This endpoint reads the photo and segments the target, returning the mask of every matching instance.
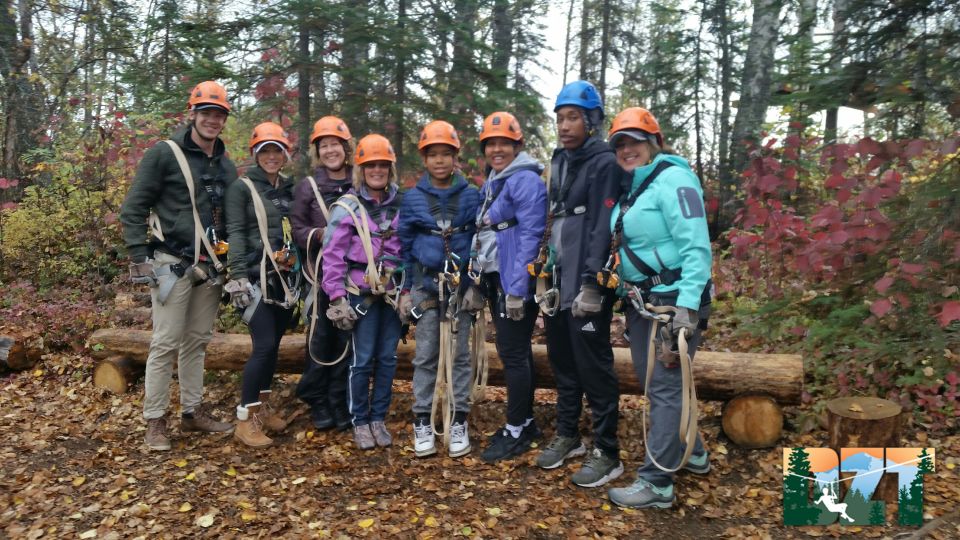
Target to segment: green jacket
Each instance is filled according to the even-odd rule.
[[[154,249],[160,247],[171,253],[193,259],[194,221],[189,193],[183,175],[173,152],[165,142],[158,142],[145,153],[140,162],[132,185],[121,207],[120,216],[125,244],[132,260],[139,261],[153,254]],[[205,228],[214,223],[214,199],[220,198],[218,207],[222,208],[223,192],[237,177],[236,167],[226,155],[224,143],[217,138],[213,156],[209,157],[189,138],[191,126],[177,131],[171,138],[183,150],[194,178],[197,206],[201,220]],[[148,217],[152,209],[158,217],[165,241],[161,242],[148,232]],[[225,224],[220,218],[217,229],[219,235],[225,235]]]
[[[251,194],[244,182],[236,181],[228,187],[224,209],[229,240],[228,271],[230,279],[259,279],[263,245]],[[293,182],[289,177],[281,175],[276,189],[268,182],[265,172],[257,166],[252,166],[245,174],[253,183],[263,203],[267,216],[268,239],[271,245],[269,255],[283,247],[284,240],[282,220],[289,216],[293,201]],[[268,272],[273,268],[268,264]]]
[[[712,256],[700,182],[682,157],[660,153],[649,165],[635,168],[631,185],[625,194],[633,193],[661,161],[669,161],[673,165],[660,173],[624,215],[622,244],[626,244],[643,262],[655,271],[682,268],[682,278],[671,285],[654,286],[652,292],[663,293],[680,290],[676,305],[696,310],[700,308],[701,295],[710,278]],[[627,281],[638,282],[650,277],[643,274],[632,264],[624,249],[620,248],[621,276]],[[614,208],[611,220],[612,231],[620,212],[620,204]]]

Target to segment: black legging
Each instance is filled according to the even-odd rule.
[[[280,342],[283,335],[289,324],[293,312],[292,308],[285,309],[277,305],[261,302],[251,318],[249,326],[252,343],[252,352],[245,365],[241,385],[241,405],[245,406],[259,401],[259,395],[261,391],[269,390],[276,367]]]
[[[524,303],[524,318],[518,321],[514,321],[506,316],[499,273],[484,274],[485,290],[495,329],[495,342],[498,354],[503,365],[507,391],[507,423],[513,426],[522,426],[527,419],[532,417],[535,383],[535,375],[532,352],[532,335],[538,312],[537,304],[531,299]]]

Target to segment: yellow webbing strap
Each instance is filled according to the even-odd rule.
[[[185,156],[177,143],[171,140],[163,141],[170,147],[180,167],[186,183],[191,201],[192,210],[194,221],[195,232],[194,237],[194,259],[193,264],[198,265],[200,258],[201,243],[214,266],[220,272],[224,268],[209,240],[204,233],[204,229],[197,209],[194,179],[190,168]],[[161,235],[160,239],[163,240]]]
[[[260,265],[260,285],[264,300],[268,300],[267,274],[266,265],[269,260],[277,274],[284,293],[284,306],[291,307],[298,299],[298,295],[287,286],[286,280],[282,279],[282,273],[273,255],[268,236],[267,219],[266,211],[260,193],[248,177],[244,176],[239,178],[250,191],[262,244],[262,253]]]

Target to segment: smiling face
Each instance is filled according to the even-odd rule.
[[[587,138],[587,132],[586,119],[581,109],[574,106],[564,106],[556,111],[556,120],[558,133],[558,137],[562,147],[568,150],[574,150],[583,145]]]
[[[224,128],[228,115],[224,110],[216,108],[210,108],[199,110],[191,110],[188,118],[193,124],[195,133],[203,139],[211,141],[217,138]]]
[[[323,167],[331,171],[338,171],[342,169],[346,162],[346,155],[342,140],[337,137],[331,136],[327,136],[321,138],[317,143],[317,154]]]
[[[630,172],[637,168],[648,164],[653,157],[650,144],[645,141],[639,141],[629,136],[624,135],[619,137],[615,145],[615,149],[617,161],[621,168],[628,172]]]
[[[379,192],[385,190],[390,180],[391,163],[389,161],[381,160],[366,163],[362,165],[364,180],[368,190]]]
[[[445,144],[433,144],[425,148],[422,154],[424,165],[429,175],[435,180],[443,182],[449,181],[454,171],[457,153],[453,147]]]
[[[513,162],[519,152],[519,146],[513,141],[505,137],[494,137],[485,141],[484,152],[484,156],[488,165],[497,173],[501,172]]]
[[[256,161],[259,167],[269,175],[277,174],[282,169],[286,162],[286,156],[281,148],[274,144],[267,144],[256,153]]]

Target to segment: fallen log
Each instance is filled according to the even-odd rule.
[[[799,404],[803,379],[802,359],[799,355],[742,353],[698,351],[694,363],[694,374],[700,399],[725,401],[744,393],[753,392],[765,393],[782,405]],[[116,356],[126,357],[138,364],[145,363],[149,348],[151,332],[142,330],[124,329],[102,329],[95,332],[89,340],[93,356],[100,359]],[[251,343],[248,335],[236,334],[215,334],[206,351],[206,369],[237,371],[242,369],[250,351]],[[277,373],[302,373],[304,365],[304,335],[288,335],[281,340],[277,369]],[[627,348],[614,348],[615,359],[614,366],[619,378],[621,394],[640,394],[640,386]],[[533,348],[537,387],[556,388],[544,345],[534,344]],[[399,344],[397,378],[410,380],[413,370],[411,362],[415,349],[415,341]],[[490,358],[489,385],[504,385],[503,368],[493,344],[487,343],[487,350]]]
[[[784,418],[781,406],[770,396],[763,394],[751,392],[736,396],[724,405],[722,416],[722,428],[725,434],[739,446],[746,448],[765,448],[774,446],[780,437]]]
[[[116,394],[125,393],[130,385],[140,378],[144,374],[145,368],[143,363],[138,363],[125,356],[113,356],[98,363],[94,370],[93,381],[95,386],[106,389]]]
[[[38,345],[29,339],[3,335],[0,338],[0,372],[9,371],[19,371],[27,369],[34,366],[40,358],[42,354],[42,342]]]

